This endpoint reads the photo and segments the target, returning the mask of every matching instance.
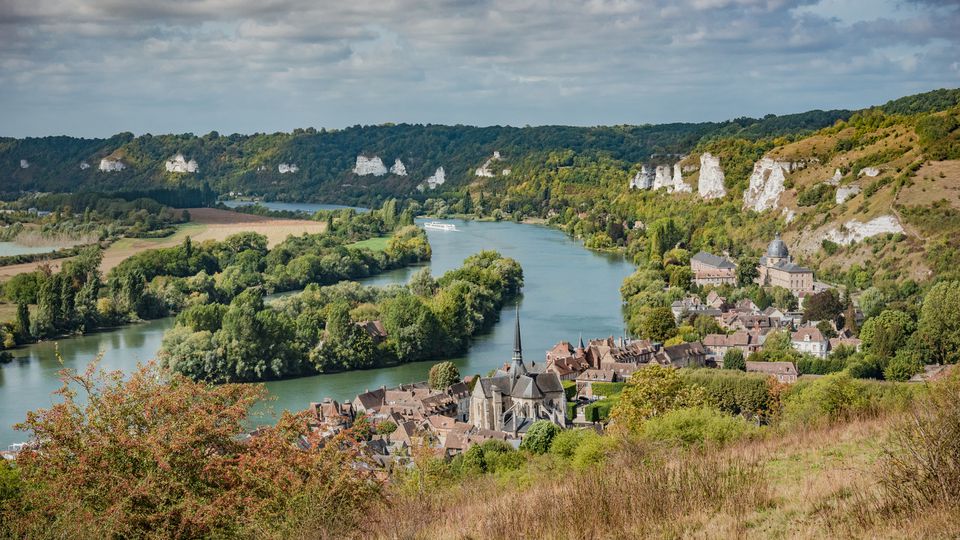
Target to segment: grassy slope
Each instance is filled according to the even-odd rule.
[[[879,518],[869,502],[880,493],[875,480],[883,447],[896,417],[857,420],[819,429],[799,431],[717,449],[686,451],[669,448],[659,451],[630,444],[597,469],[577,472],[548,460],[536,461],[522,474],[500,479],[488,474],[453,487],[396,495],[373,516],[371,528],[357,535],[385,538],[624,538],[637,537],[676,538],[824,538],[829,537],[888,538],[939,538],[960,536],[960,515],[952,515],[948,510],[927,512],[909,519]],[[656,455],[668,455],[664,463],[657,463]]]

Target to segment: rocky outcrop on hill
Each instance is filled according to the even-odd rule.
[[[829,179],[824,182],[827,184],[833,186],[839,186],[843,176],[840,169],[836,169],[834,175]]]
[[[295,164],[280,163],[278,166],[278,173],[283,174],[295,173],[299,171],[299,167]]]
[[[846,186],[838,187],[835,196],[835,200],[836,204],[842,204],[848,200],[854,197],[861,192],[860,186],[856,185],[850,185]]]
[[[394,163],[389,170],[390,173],[397,176],[406,176],[407,174],[405,166],[403,162],[398,158],[396,158]]]
[[[417,186],[417,189],[422,192],[426,189],[434,190],[437,187],[445,183],[445,172],[442,166],[436,170],[434,174],[428,178],[422,183]]]
[[[865,167],[858,172],[858,176],[877,177],[880,173],[880,169],[876,167]]]
[[[20,159],[20,168],[25,169],[29,168],[30,167],[30,163],[25,159]]]
[[[81,170],[86,170],[90,168],[90,165],[86,162],[81,162],[79,167],[80,167]]]
[[[480,177],[493,177],[497,174],[491,170],[491,164],[495,161],[500,161],[501,156],[499,151],[494,151],[492,156],[486,160],[482,166],[475,171],[475,176]],[[503,175],[509,175],[509,169],[505,169],[500,173]]]
[[[357,155],[353,173],[361,176],[368,175],[381,176],[386,175],[388,171],[381,159],[377,156],[375,156],[368,158],[362,155]]]
[[[108,158],[110,157],[101,159],[99,166],[99,170],[102,172],[118,172],[123,170],[127,168],[126,164],[123,163],[120,159],[116,158]]]
[[[165,162],[165,168],[167,172],[182,173],[194,173],[198,171],[198,165],[196,161],[192,159],[188,161],[185,159],[183,155],[178,153],[173,157],[169,159]]]
[[[632,189],[660,189],[664,188],[670,193],[691,192],[693,189],[682,180],[681,164],[677,163],[672,166],[668,165],[660,165],[653,168],[648,165],[642,165],[640,171],[630,180],[629,187]]]
[[[784,192],[785,175],[790,169],[792,164],[779,161],[769,157],[764,157],[755,163],[749,181],[749,185],[744,194],[743,208],[760,212],[778,207],[780,195]]]
[[[722,197],[726,195],[724,183],[725,178],[724,173],[720,165],[720,159],[707,151],[700,156],[700,173],[698,185],[698,192],[702,199],[713,199]]]
[[[828,231],[824,234],[823,239],[829,240],[841,245],[849,245],[877,235],[892,233],[903,233],[904,229],[895,216],[891,215],[884,215],[875,218],[865,223],[856,220],[852,220],[844,224],[838,228],[834,228]]]
[[[654,173],[647,165],[642,165],[641,168],[631,180],[629,185],[630,189],[650,189],[654,187],[654,182],[655,178]]]

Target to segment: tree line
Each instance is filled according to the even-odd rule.
[[[165,335],[159,357],[164,365],[193,379],[221,383],[228,382],[257,381],[375,367],[399,363],[458,356],[467,350],[471,338],[494,324],[504,303],[518,294],[523,284],[522,270],[517,262],[490,250],[467,257],[462,266],[434,280],[427,268],[417,272],[406,286],[365,287],[351,281],[324,287],[312,283],[301,293],[266,303],[263,286],[248,287],[228,303],[199,303],[179,313],[176,326]]]

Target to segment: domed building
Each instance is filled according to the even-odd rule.
[[[760,258],[758,269],[759,274],[758,283],[762,286],[778,286],[790,290],[795,296],[800,297],[814,290],[813,271],[793,263],[786,244],[778,233],[768,246],[765,255]]]

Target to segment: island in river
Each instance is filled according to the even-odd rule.
[[[581,332],[585,336],[621,335],[623,327],[619,286],[635,268],[618,255],[592,252],[560,231],[546,227],[505,222],[447,221],[456,225],[457,231],[427,231],[434,255],[429,265],[435,277],[459,266],[466,257],[484,249],[492,249],[519,261],[524,270],[525,284],[520,302],[524,316],[524,340],[529,360],[539,361],[537,350],[545,351],[560,339],[575,340]],[[83,369],[99,352],[104,353],[100,364],[107,369],[131,369],[138,363],[152,359],[159,349],[164,331],[173,326],[173,318],[168,318],[76,338],[36,344],[13,351],[16,360],[0,368],[0,444],[5,445],[24,440],[26,434],[13,430],[12,425],[24,419],[26,411],[50,405],[57,397],[50,394],[60,386],[57,373],[60,368]],[[274,400],[259,407],[261,414],[269,410],[299,410],[327,396],[345,400],[367,389],[425,379],[431,363],[422,362],[377,369],[330,374],[268,382],[266,386]],[[501,320],[491,331],[478,337],[465,357],[452,359],[463,374],[485,373],[509,360],[512,348],[511,305],[503,307]],[[361,281],[369,285],[405,283],[418,268],[414,267],[395,270]],[[303,210],[312,211],[312,205],[297,205]],[[56,358],[58,349],[63,359],[63,367]],[[261,421],[270,421],[270,416],[262,416]]]

